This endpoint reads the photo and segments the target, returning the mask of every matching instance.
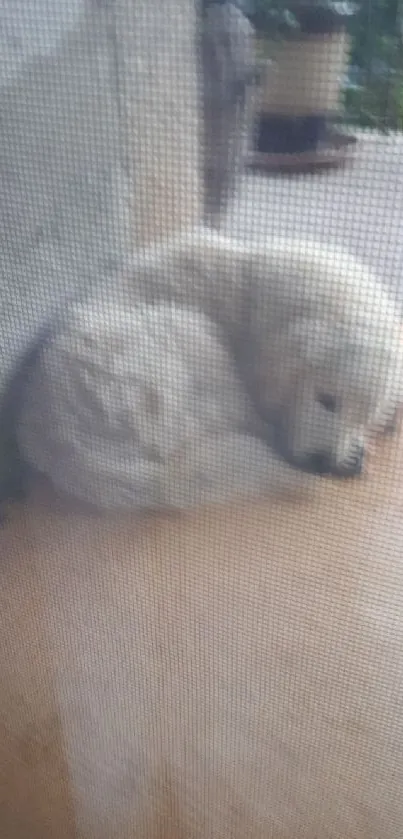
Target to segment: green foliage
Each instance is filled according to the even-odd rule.
[[[398,0],[366,0],[361,5],[356,15],[351,21],[350,26],[353,42],[352,61],[362,67],[366,67],[371,58],[385,58],[385,50],[393,49],[393,45],[386,42],[396,40],[398,33],[397,21],[398,17]]]
[[[344,93],[347,116],[363,125],[376,127],[382,130],[403,128],[403,63],[401,33],[399,23],[399,0],[367,0],[361,7],[355,19],[351,21],[352,48],[351,63],[362,71],[360,83],[356,88],[348,87]]]
[[[403,130],[403,78],[400,73],[398,79],[392,83],[384,79],[380,80],[375,80],[370,83],[359,88],[347,88],[344,95],[346,116],[348,121],[369,128],[374,128],[386,132],[391,129]]]

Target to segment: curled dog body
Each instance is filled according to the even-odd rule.
[[[196,230],[134,254],[130,267],[101,301],[97,296],[70,308],[61,327],[42,352],[27,392],[19,424],[19,441],[27,460],[50,477],[57,486],[101,506],[163,507],[173,505],[187,506],[185,486],[195,503],[271,491],[292,484],[301,487],[301,472],[353,477],[362,471],[368,438],[381,427],[387,425],[402,397],[402,351],[400,313],[378,278],[352,255],[321,244],[282,239],[262,243],[240,243],[205,230]]]

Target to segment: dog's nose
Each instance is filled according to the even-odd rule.
[[[318,475],[324,475],[329,474],[337,475],[341,477],[352,477],[357,476],[362,472],[364,456],[364,447],[360,445],[356,445],[350,454],[347,461],[343,465],[337,466],[327,452],[314,452],[309,455],[307,462],[307,466],[310,471]]]
[[[316,474],[321,475],[327,474],[331,473],[332,469],[332,464],[331,459],[328,453],[324,452],[312,452],[309,456],[307,460],[307,465],[310,471]]]

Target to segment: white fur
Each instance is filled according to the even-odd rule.
[[[209,231],[196,230],[136,253],[124,277],[106,299],[97,298],[75,306],[66,318],[65,325],[43,351],[29,389],[19,431],[22,448],[30,461],[49,476],[58,487],[95,504],[108,507],[154,507],[177,506],[283,489],[309,480],[277,458],[261,439],[262,428],[253,404],[254,399],[267,420],[279,419],[285,447],[297,463],[316,451],[325,451],[336,468],[348,464],[351,446],[364,443],[369,432],[392,414],[402,395],[402,356],[398,310],[370,270],[345,252],[297,240],[269,240],[265,246],[231,240]],[[317,403],[317,392],[330,392],[340,404],[334,415]]]
[[[200,313],[166,304],[151,306],[139,304],[129,309],[97,300],[88,305],[76,305],[70,314],[67,324],[44,349],[30,384],[20,435],[22,445],[37,468],[50,476],[58,488],[100,507],[182,508],[209,501],[223,501],[231,494],[256,494],[272,488],[277,492],[300,485],[302,477],[281,462],[265,444],[251,435],[254,414],[231,358],[221,341],[213,323]]]

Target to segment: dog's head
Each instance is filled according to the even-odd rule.
[[[296,466],[320,474],[351,476],[361,473],[368,438],[373,431],[387,427],[403,397],[403,357],[400,326],[398,322],[374,328],[373,324],[332,325],[323,321],[302,318],[294,321],[288,328],[273,335],[259,354],[256,396],[261,412],[266,419],[274,423],[276,444],[282,455]]]

